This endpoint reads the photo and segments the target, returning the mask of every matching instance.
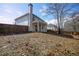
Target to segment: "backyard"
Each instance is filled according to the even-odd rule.
[[[34,33],[20,34],[14,35],[0,36],[0,55],[3,56],[56,56],[54,55],[59,56],[65,56],[63,55],[67,56],[71,55],[74,56],[72,55],[79,56],[79,40],[78,40],[71,38],[59,36],[51,34],[43,33],[38,33],[36,32]]]

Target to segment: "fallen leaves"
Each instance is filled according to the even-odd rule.
[[[79,55],[79,49],[78,51],[79,47],[79,40],[70,39],[66,38],[53,35],[41,33],[30,33],[28,34],[23,34],[7,36],[0,37],[0,55],[12,55],[15,56],[13,55],[27,56],[25,55],[30,56],[37,56],[42,55],[47,56],[45,55],[49,56],[53,56],[56,55],[57,56],[62,55],[60,56],[65,55]]]

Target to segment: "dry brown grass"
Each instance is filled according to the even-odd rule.
[[[0,36],[0,55],[7,56],[5,55],[18,56],[18,55],[21,56],[23,55],[24,56],[28,55],[26,56],[33,56],[31,55],[36,56],[40,56],[38,55],[42,56],[42,55],[46,56],[50,56],[53,55],[51,56],[57,55],[61,56],[65,55],[69,55],[67,56],[72,55],[79,55],[79,40],[72,39],[68,38],[61,37],[59,36],[53,35],[42,33],[30,33],[26,34],[22,34],[14,35],[4,36]]]

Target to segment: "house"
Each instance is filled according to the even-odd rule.
[[[56,25],[50,23],[50,24],[47,25],[47,29],[53,31],[57,31],[57,29],[58,29]]]
[[[37,16],[33,14],[33,5],[32,4],[28,4],[29,12],[15,19],[15,24],[18,25],[24,25],[28,26],[28,31],[35,32],[47,32],[47,23],[43,20]]]

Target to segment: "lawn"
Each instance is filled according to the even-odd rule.
[[[74,39],[72,38],[68,38],[55,35],[48,34],[44,33],[28,33],[26,34],[20,34],[14,35],[0,36],[0,55],[3,56],[71,56],[76,55],[74,56],[79,56],[79,40]]]

